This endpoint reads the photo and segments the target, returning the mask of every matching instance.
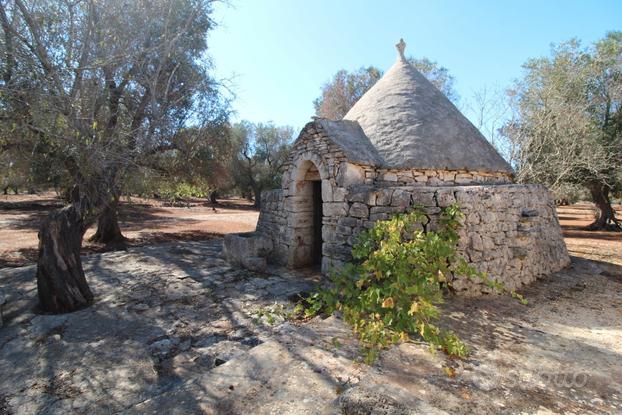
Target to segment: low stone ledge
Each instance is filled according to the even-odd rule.
[[[238,266],[254,271],[261,272],[266,270],[267,266],[267,258],[273,250],[273,244],[270,238],[258,232],[249,232],[224,235],[223,256],[231,265]]]

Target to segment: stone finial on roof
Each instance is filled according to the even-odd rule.
[[[399,53],[399,58],[402,60],[406,60],[404,53],[406,45],[406,44],[402,38],[401,38],[399,42],[395,45]]]
[[[356,103],[342,119],[349,121],[356,121],[375,149],[386,167],[398,169],[422,169],[461,170],[512,173],[512,168],[498,153],[473,124],[454,106],[444,94],[440,91],[404,57],[405,43],[402,38],[396,47],[400,55],[393,66]]]

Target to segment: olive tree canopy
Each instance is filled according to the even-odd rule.
[[[551,56],[530,60],[524,65],[525,75],[510,91],[514,115],[504,128],[504,132],[516,150],[515,158],[518,170],[518,180],[544,183],[554,188],[564,184],[572,184],[587,187],[600,211],[598,219],[589,227],[596,229],[619,229],[620,224],[610,203],[610,195],[622,189],[622,32],[612,32],[588,48],[582,47],[578,41],[572,40],[552,47]]]
[[[0,144],[5,149],[23,148],[30,149],[46,144],[50,162],[63,167],[73,186],[70,205],[52,215],[42,224],[37,276],[40,302],[43,309],[54,312],[70,311],[90,303],[92,295],[84,277],[79,252],[84,230],[117,199],[122,183],[155,153],[175,147],[175,139],[184,128],[227,121],[227,106],[210,74],[211,65],[207,51],[207,33],[213,28],[211,0],[0,0],[0,22],[2,29],[0,48],[2,59],[0,91]]]

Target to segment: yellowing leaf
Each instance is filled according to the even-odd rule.
[[[409,310],[409,315],[413,315],[417,313],[419,309],[419,305],[417,302],[413,302]]]
[[[446,278],[444,274],[441,270],[438,270],[438,281],[442,282],[446,282]]]
[[[454,368],[452,367],[443,367],[443,369],[448,377],[453,378],[457,377],[456,376],[456,372]]]
[[[394,306],[394,301],[392,297],[389,297],[385,299],[382,304],[382,308],[393,308]]]

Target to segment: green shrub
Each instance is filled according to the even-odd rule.
[[[153,193],[157,193],[161,198],[169,202],[173,202],[192,197],[196,197],[201,198],[206,197],[206,193],[199,187],[184,181],[164,181],[155,186]]]
[[[483,279],[490,287],[500,289],[499,285],[471,267],[457,252],[459,237],[460,220],[463,216],[456,204],[441,211],[436,231],[427,230],[429,219],[421,209],[405,214],[399,214],[389,220],[376,222],[373,228],[361,233],[352,250],[354,260],[337,272],[330,272],[330,287],[320,290],[311,297],[307,314],[342,312],[345,321],[352,326],[364,349],[365,362],[372,363],[382,348],[414,336],[420,337],[433,348],[439,348],[449,355],[463,357],[468,353],[467,347],[454,333],[440,329],[433,322],[439,318],[440,312],[437,305],[443,302],[443,288],[451,286],[452,276]]]

